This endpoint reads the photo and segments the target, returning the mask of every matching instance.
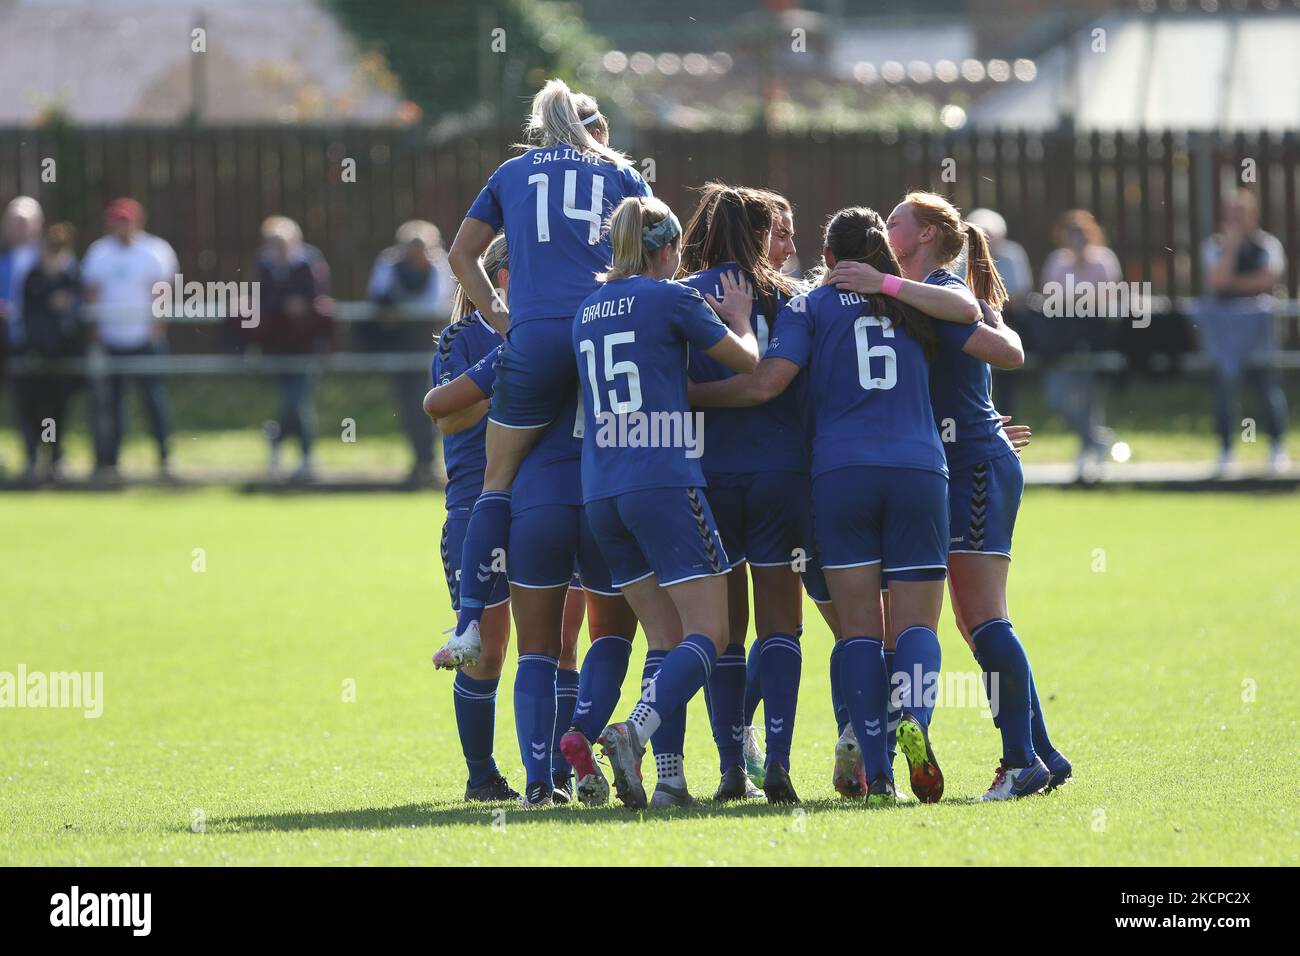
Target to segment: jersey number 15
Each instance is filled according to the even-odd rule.
[[[593,414],[598,417],[603,413],[599,385],[601,381],[610,386],[607,392],[610,410],[616,414],[626,414],[640,410],[643,400],[639,378],[639,370],[635,362],[628,360],[615,361],[613,353],[615,346],[635,342],[635,330],[607,334],[603,337],[604,373],[603,379],[598,375],[595,343],[588,339],[579,341],[580,352],[585,356],[587,373],[593,401]],[[620,401],[615,387],[616,377],[621,375],[626,377],[628,401]]]

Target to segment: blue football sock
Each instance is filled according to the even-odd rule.
[[[551,785],[551,748],[556,720],[556,699],[557,659],[541,654],[520,654],[514,688],[515,721],[520,750],[528,784],[542,781]]]
[[[843,641],[835,641],[830,652],[830,681],[832,706],[837,728],[837,734],[843,734],[845,728],[850,722],[847,706],[847,701],[843,693],[841,672]]]
[[[791,634],[771,634],[763,639],[760,661],[762,685],[765,689],[765,713],[767,726],[765,767],[776,763],[788,771],[795,722],[802,661],[799,641]]]
[[[491,781],[499,772],[493,756],[496,695],[499,679],[477,680],[457,671],[453,683],[453,699],[456,724],[468,772],[468,786],[473,787],[481,786]]]
[[[664,649],[648,649],[643,668],[641,683],[641,695],[639,700],[645,700],[650,695],[654,680],[660,669],[664,659],[669,652]]]
[[[461,609],[458,615],[457,628],[460,632],[472,621],[480,621],[497,578],[505,569],[504,557],[508,540],[511,517],[511,494],[502,490],[482,493],[472,508],[466,531],[461,559],[460,599]]]
[[[593,642],[582,662],[572,727],[593,743],[609,721],[617,704],[628,666],[631,650],[631,640],[616,636],[605,636]]]
[[[914,715],[922,726],[928,728],[931,721],[941,666],[941,650],[937,635],[933,630],[923,626],[915,626],[902,631],[896,642],[894,672],[908,675],[902,702],[902,713]]]
[[[901,705],[895,693],[896,685],[893,678],[895,672],[894,665],[896,654],[895,649],[884,649],[884,656],[886,667],[886,673],[889,679],[888,691],[886,748],[891,764],[896,757],[897,749],[897,731],[899,719],[901,715]]]
[[[744,714],[746,683],[746,660],[743,645],[731,644],[720,655],[705,687],[706,701],[715,743],[719,754],[720,772],[724,773],[732,767],[743,767]]]
[[[652,734],[648,743],[654,755],[658,780],[675,785],[681,785],[682,769],[682,758],[686,725],[686,710],[684,705],[673,712],[661,714],[661,721],[657,730]],[[647,652],[642,676],[643,700],[653,695],[650,689],[668,651],[652,649]]]
[[[571,778],[572,770],[560,751],[560,739],[571,724],[577,700],[580,676],[577,670],[558,669],[556,680],[556,714],[551,754],[551,767],[553,776],[564,775]]]
[[[691,634],[664,656],[657,674],[651,679],[628,720],[637,730],[639,739],[643,742],[652,737],[664,721],[669,720],[677,709],[682,709],[681,724],[684,732],[686,703],[705,685],[717,656],[712,640],[700,634]]]
[[[989,669],[986,665],[981,655],[979,647],[975,646],[971,651],[977,663],[981,667],[982,680],[986,693],[986,699],[991,701],[991,690],[989,682]],[[990,706],[990,713],[991,721],[995,727],[1000,729],[1001,719],[1001,709]]]
[[[664,649],[647,649],[647,655],[643,667],[641,683],[641,694],[637,701],[641,702],[652,701],[655,695],[654,680],[661,668],[664,659],[669,652]],[[641,739],[643,744],[649,745],[649,742],[643,735]]]
[[[746,677],[744,707],[744,723],[746,727],[753,725],[755,714],[763,699],[760,666],[761,640],[756,639],[750,648],[746,665]]]
[[[887,684],[882,641],[874,638],[854,637],[842,642],[844,647],[841,653],[841,682],[850,716],[863,758],[867,781],[873,781],[883,774],[892,781],[893,776],[886,750]]]
[[[981,624],[971,631],[972,639],[978,650],[991,710],[999,716],[997,724],[1003,743],[1003,764],[1010,768],[1024,768],[1034,760],[1031,723],[1030,666],[1024,649],[1008,620],[992,619]]]
[[[1032,712],[1031,727],[1033,748],[1035,753],[1045,758],[1056,752],[1048,736],[1036,687],[1031,670],[1030,675],[1030,696]]]

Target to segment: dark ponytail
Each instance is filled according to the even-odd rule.
[[[883,273],[901,276],[901,269],[888,243],[884,222],[878,213],[867,207],[849,207],[836,212],[828,222],[825,232],[825,246],[836,261],[862,261]],[[938,340],[930,317],[896,299],[878,293],[866,296],[874,315],[890,317],[895,327],[901,329],[921,345],[927,359],[932,359],[938,349]]]
[[[797,291],[790,278],[775,270],[767,258],[766,236],[773,227],[776,208],[770,199],[756,190],[713,181],[702,186],[700,203],[683,231],[680,275],[689,275],[731,261],[735,261],[753,282],[755,293],[767,316],[776,315],[778,294],[792,296]]]

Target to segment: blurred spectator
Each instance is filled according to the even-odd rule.
[[[1108,316],[1102,313],[1113,297],[1105,294],[1100,284],[1121,282],[1122,272],[1117,256],[1105,244],[1104,234],[1090,211],[1073,209],[1060,216],[1054,233],[1058,248],[1048,256],[1041,275],[1044,295],[1060,298],[1063,290],[1072,290],[1076,301],[1079,295],[1091,290],[1096,314],[1079,316],[1068,302],[1072,315],[1051,317],[1045,320],[1063,334],[1051,351],[1060,353],[1045,363],[1044,384],[1046,401],[1053,412],[1062,418],[1081,440],[1078,462],[1081,479],[1087,479],[1114,443],[1114,432],[1105,425],[1099,382],[1100,372],[1086,363],[1087,355],[1106,346]]]
[[[1284,447],[1287,410],[1285,396],[1274,361],[1277,345],[1273,313],[1273,292],[1285,271],[1285,254],[1279,239],[1259,228],[1259,211],[1255,196],[1244,188],[1227,197],[1222,204],[1220,231],[1204,240],[1200,249],[1208,299],[1203,302],[1198,320],[1204,344],[1216,373],[1214,413],[1221,446],[1220,469],[1231,464],[1233,444],[1241,424],[1239,398],[1243,378],[1249,381],[1259,395],[1263,429],[1272,441],[1270,464],[1279,472],[1290,466]]]
[[[75,231],[69,223],[51,225],[45,239],[37,265],[27,275],[23,288],[20,346],[19,353],[46,364],[84,354],[84,338],[80,315],[80,278],[74,251]],[[50,451],[50,476],[56,480],[61,477],[61,464],[68,425],[66,414],[69,401],[81,384],[82,378],[65,370],[41,369],[16,379],[16,404],[20,430],[26,450],[26,481],[33,483],[38,480],[38,455],[41,444],[48,444]],[[47,422],[53,423],[52,440],[45,441]]]
[[[86,304],[95,306],[92,336],[111,357],[160,357],[167,353],[165,324],[153,314],[153,286],[159,282],[173,283],[178,270],[176,255],[168,242],[144,231],[145,208],[131,198],[118,198],[109,204],[104,215],[107,234],[90,245],[81,267]],[[169,478],[169,448],[170,416],[166,388],[160,374],[110,372],[96,397],[96,477],[101,480],[116,481],[121,445],[127,427],[126,402],[128,387],[138,385],[158,448],[160,475]]]
[[[262,223],[258,270],[260,285],[260,324],[250,331],[265,354],[276,356],[307,356],[328,350],[333,332],[328,266],[319,250],[305,244],[298,224],[284,216],[271,216]],[[316,433],[315,390],[320,371],[313,368],[276,373],[281,405],[278,419],[270,429],[270,469],[274,475],[280,471],[282,441],[289,436],[297,436],[302,454],[300,465],[291,477],[295,480],[309,480],[314,474],[312,447]]]
[[[43,224],[43,213],[40,205],[34,198],[19,196],[9,202],[0,218],[0,389],[4,384],[8,355],[21,349],[22,326],[21,321],[22,293],[25,277],[39,258],[39,239]]]
[[[996,267],[1004,282],[1009,298],[1002,311],[1009,325],[1023,334],[1027,309],[1027,298],[1034,290],[1034,274],[1024,247],[1007,238],[1007,223],[999,213],[987,208],[980,208],[971,211],[966,217],[967,221],[983,230],[987,236]],[[1014,417],[1021,377],[1020,371],[1002,373],[995,370],[995,400],[1000,412]]]
[[[359,324],[356,330],[358,344],[364,351],[425,353],[435,322],[434,313],[445,316],[449,310],[453,282],[439,230],[429,222],[415,220],[404,223],[397,231],[395,245],[384,250],[374,263],[368,287],[368,297],[380,306],[379,318]],[[423,397],[432,384],[428,371],[394,372],[392,381],[397,409],[403,430],[414,451],[414,464],[408,480],[413,484],[428,484],[434,480],[434,431],[429,417],[422,410]]]

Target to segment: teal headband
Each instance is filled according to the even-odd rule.
[[[644,246],[648,252],[653,252],[675,239],[682,234],[680,222],[674,214],[670,211],[667,217],[654,225],[643,228],[642,233]]]

